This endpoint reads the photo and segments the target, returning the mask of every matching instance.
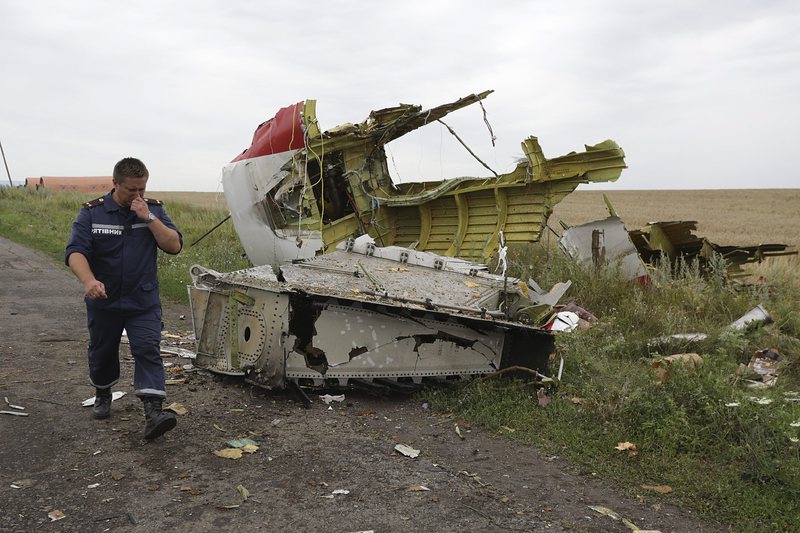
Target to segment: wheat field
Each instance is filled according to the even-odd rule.
[[[555,229],[559,229],[558,221],[573,225],[605,217],[609,214],[603,199],[604,193],[629,230],[639,228],[652,221],[693,220],[698,222],[697,235],[706,237],[719,245],[751,245],[767,243],[783,243],[800,247],[800,189],[726,189],[722,190],[668,190],[576,191],[556,206],[550,224]],[[178,201],[209,208],[227,209],[224,194],[220,192],[153,192],[152,196],[168,202]]]

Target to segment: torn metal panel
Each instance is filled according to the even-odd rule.
[[[697,228],[697,221],[662,221],[652,222],[643,228],[631,231],[630,236],[643,260],[653,265],[665,258],[672,262],[682,258],[688,262],[698,261],[704,270],[716,254],[720,255],[729,263],[728,272],[731,275],[741,274],[741,266],[748,263],[759,262],[768,257],[798,254],[794,247],[784,244],[762,244],[751,246],[721,246],[693,233]]]
[[[599,268],[608,265],[618,268],[625,279],[645,281],[648,277],[648,273],[621,219],[615,216],[604,219],[570,227],[564,231],[559,243],[564,252],[581,265]]]
[[[195,284],[189,288],[198,346],[196,365],[222,373],[246,375],[252,382],[279,389],[299,380],[309,380],[319,385],[332,382],[342,384],[351,379],[365,380],[406,378],[415,381],[425,378],[491,373],[510,365],[526,366],[545,374],[554,343],[550,332],[506,319],[507,315],[516,320],[526,320],[532,303],[515,279],[509,279],[505,291],[503,278],[488,273],[484,265],[414,250],[397,248],[384,249],[362,241],[345,244],[345,249],[304,261],[284,263],[276,276],[269,265],[223,274],[195,266],[190,270]]]
[[[393,184],[389,174],[384,145],[413,130],[436,121],[455,110],[484,100],[492,91],[486,91],[426,110],[419,106],[405,104],[372,112],[361,124],[346,124],[323,132],[316,119],[316,101],[308,100],[280,110],[275,117],[257,127],[251,146],[223,168],[223,185],[233,222],[250,261],[257,265],[279,265],[282,261],[307,258],[333,251],[336,244],[367,233],[381,246],[398,246],[485,262],[498,250],[500,231],[509,243],[530,243],[539,239],[553,207],[581,183],[615,181],[625,167],[623,150],[613,141],[604,141],[581,152],[549,159],[545,157],[536,137],[530,137],[522,142],[525,157],[512,172],[489,178],[457,178],[434,182]]]

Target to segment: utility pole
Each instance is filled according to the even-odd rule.
[[[2,155],[5,167],[7,173],[10,186],[11,187],[13,188],[13,183],[8,167],[5,155],[2,147],[2,143],[0,141],[0,153],[2,153]]]

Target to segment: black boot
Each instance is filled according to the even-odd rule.
[[[94,404],[92,408],[92,416],[96,419],[108,419],[110,416],[110,411],[112,399],[112,393],[110,388],[104,389],[96,389],[96,394]]]
[[[162,411],[162,399],[153,397],[144,397],[142,398],[146,420],[144,438],[149,440],[154,439],[162,435],[176,426],[176,415],[171,412],[166,412]]]

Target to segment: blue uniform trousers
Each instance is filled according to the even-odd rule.
[[[120,373],[119,346],[123,329],[126,330],[135,364],[134,375],[135,395],[142,397],[150,397],[165,398],[165,375],[160,353],[162,314],[160,306],[147,311],[113,312],[106,309],[97,309],[87,306],[88,327],[90,335],[88,355],[90,383],[95,387],[101,389],[109,388],[119,381]]]

